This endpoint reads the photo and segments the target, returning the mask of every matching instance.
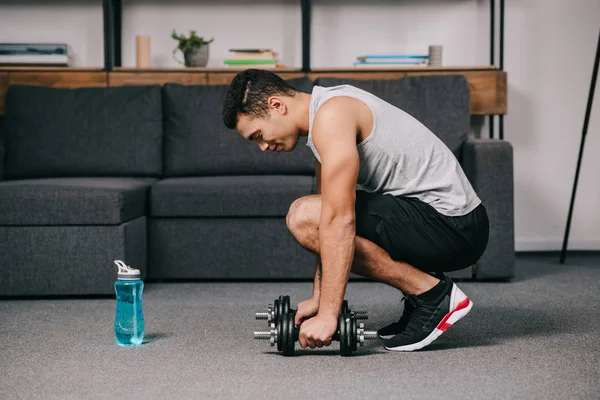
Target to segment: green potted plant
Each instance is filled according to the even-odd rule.
[[[205,67],[207,64],[209,56],[209,45],[214,39],[207,40],[202,37],[198,37],[195,30],[190,30],[189,37],[177,34],[175,30],[173,30],[171,37],[178,42],[177,46],[173,51],[173,56],[180,64],[180,61],[175,58],[175,54],[178,50],[182,52],[184,57],[184,65],[187,67]]]

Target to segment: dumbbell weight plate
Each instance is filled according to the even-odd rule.
[[[283,314],[284,300],[284,296],[282,295],[280,295],[276,301],[275,299],[275,305],[276,303],[275,310],[275,318],[279,319]]]
[[[345,315],[341,313],[338,317],[338,326],[337,339],[339,342],[340,350],[339,348],[340,354],[340,355],[344,355],[346,351],[345,346],[343,340],[343,338],[345,334],[345,330],[343,322],[343,315]]]
[[[294,333],[295,328],[294,321],[294,317],[292,313],[286,313],[281,316],[282,325],[282,335],[283,339],[282,344],[283,356],[293,356],[295,351],[295,337]]]
[[[340,346],[340,356],[348,356],[352,355],[353,350],[352,339],[352,322],[354,319],[348,314],[341,314],[339,320],[339,324],[340,332],[339,336]]]
[[[274,302],[274,308],[275,319],[278,320],[285,313],[289,312],[290,308],[290,297],[281,295]]]
[[[283,343],[282,334],[282,320],[280,317],[277,321],[276,325],[277,333],[277,349],[278,351],[282,351],[282,341]]]
[[[285,320],[285,315],[281,315],[278,321],[278,331],[279,335],[278,339],[278,351],[281,351],[285,353],[286,343],[287,338],[285,337],[286,335],[287,326],[285,323],[284,318]]]
[[[293,335],[293,329],[295,326],[294,322],[295,320],[296,310],[289,311],[289,296],[284,296],[287,297],[287,304],[288,310],[284,313],[279,315],[276,326],[279,333],[283,332],[286,327],[285,325],[291,323],[292,328],[291,331]],[[277,338],[277,351],[285,351],[285,343],[284,334],[279,334]],[[276,300],[274,301],[285,306],[286,300],[284,297],[281,302]],[[293,341],[292,344],[293,347]]]
[[[287,295],[283,297],[283,305],[282,307],[283,313],[287,313],[290,311],[291,307],[291,303],[290,296],[287,296]]]
[[[277,321],[280,310],[280,303],[279,299],[275,299],[273,303],[273,317],[274,321]]]
[[[357,351],[358,345],[356,331],[357,333],[357,321],[355,318],[351,318],[350,336],[351,346],[352,351]]]
[[[342,314],[349,314],[350,312],[349,308],[349,304],[347,300],[343,300],[340,312]]]
[[[348,350],[346,346],[345,337],[347,336],[346,331],[345,318],[345,314],[340,314],[338,318],[338,338],[340,349],[339,348],[340,354],[340,355],[344,356],[346,355]]]
[[[282,332],[283,332],[283,316],[286,314],[276,314],[276,321],[277,321],[276,325],[278,333],[277,340],[277,350],[279,351],[283,351],[284,345],[284,340]],[[282,296],[280,296],[280,298],[275,300],[275,302],[278,306],[280,311],[276,311],[276,313],[281,312],[283,301]]]

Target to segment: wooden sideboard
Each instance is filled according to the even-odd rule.
[[[32,67],[26,68],[0,67],[0,114],[4,114],[4,100],[8,86],[12,84],[27,84],[66,88],[161,84],[172,82],[194,85],[211,84],[228,84],[238,72],[228,68],[151,68],[147,69],[127,68],[118,68],[114,71],[107,72],[100,68],[74,68]],[[465,76],[469,83],[471,91],[471,115],[507,115],[507,72],[491,67],[456,67],[436,68],[410,67],[394,69],[321,68],[305,73],[298,69],[286,68],[272,70],[286,79],[308,76],[313,81],[320,77],[337,77],[353,79],[399,79],[411,76],[461,74]]]

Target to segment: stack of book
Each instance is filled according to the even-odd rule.
[[[413,54],[369,54],[371,55],[358,56],[356,61],[352,64],[356,67],[379,67],[394,66],[398,67],[403,66],[428,66],[429,55]]]
[[[64,66],[68,66],[68,46],[64,44],[34,43],[0,43],[0,65],[43,65]]]
[[[224,62],[228,67],[241,69],[254,68],[270,69],[277,68],[278,60],[278,53],[270,49],[230,49],[231,55],[230,57],[224,60]]]

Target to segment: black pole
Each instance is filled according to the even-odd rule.
[[[582,136],[577,164],[575,177],[568,214],[567,223],[562,248],[560,255],[560,263],[563,264],[565,260],[572,216],[580,169],[585,140],[587,132],[594,94],[598,71],[600,56],[600,31],[599,31],[597,47],[590,88],[583,126]]]
[[[102,0],[103,14],[103,23],[104,45],[104,69],[107,71],[112,71],[114,67],[114,14],[112,0]]]
[[[495,53],[495,2],[494,0],[490,0],[490,65],[494,65]]]
[[[500,40],[499,53],[499,66],[501,71],[505,70],[504,69],[504,0],[500,0],[500,34],[499,32],[500,37],[499,42]],[[504,115],[499,115],[498,119],[499,121],[499,139],[504,141]]]
[[[311,30],[311,19],[312,7],[311,0],[301,0],[302,26],[302,72],[310,72],[310,52]]]
[[[490,0],[490,65],[494,65],[495,53],[495,0]],[[490,114],[489,119],[489,137],[494,139],[494,116]]]
[[[500,43],[499,50],[499,64],[500,70],[504,70],[504,0],[500,0],[499,5],[500,3],[500,14],[499,19],[500,17],[499,26],[499,39]]]
[[[114,65],[118,67],[122,66],[122,0],[113,0],[114,30]]]

